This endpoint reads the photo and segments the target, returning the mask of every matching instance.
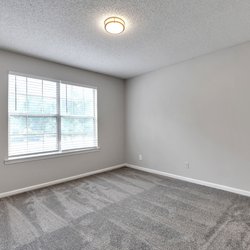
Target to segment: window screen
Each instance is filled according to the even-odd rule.
[[[50,81],[34,77],[24,76],[16,74],[9,74],[9,156],[22,156],[34,154],[57,152],[62,152],[66,150],[71,150],[97,147],[98,143],[97,138],[97,90],[94,88],[86,87],[63,83],[59,81]]]

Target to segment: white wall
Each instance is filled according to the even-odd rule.
[[[194,59],[141,76],[128,80],[126,84],[126,157],[128,163],[193,178],[242,189],[250,190],[250,42],[243,45]],[[185,160],[190,162],[190,169],[186,169],[184,165]],[[138,156],[141,152],[143,160],[139,161]]]
[[[71,176],[126,162],[124,158],[124,81],[100,74],[95,73],[69,67],[29,57],[7,52],[0,51],[0,161],[0,193],[33,185],[57,179]],[[6,165],[2,164],[7,157],[8,133],[7,134],[8,123],[7,77],[9,70],[29,74],[90,85],[94,85],[98,87],[98,103],[99,109],[98,113],[99,123],[99,138],[101,149],[99,152],[95,152],[89,153],[37,161],[27,162],[20,164]]]

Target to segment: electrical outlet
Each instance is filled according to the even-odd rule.
[[[189,163],[187,160],[185,163],[185,166],[188,170],[190,168]]]
[[[142,154],[139,154],[139,160],[142,161],[143,157],[142,158]]]

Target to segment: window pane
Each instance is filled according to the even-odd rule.
[[[43,152],[43,135],[28,135],[28,152],[26,153],[34,153]]]
[[[21,94],[26,95],[26,77],[18,76],[16,76],[15,80],[16,86],[16,90],[17,94]]]
[[[84,101],[82,100],[73,100],[72,103],[72,114],[74,115],[83,114],[84,112]]]
[[[80,135],[62,135],[62,140],[63,150],[76,149],[90,147],[92,146],[86,145],[88,144],[84,142],[84,136]]]
[[[52,115],[57,114],[57,105],[56,100],[57,102],[56,98],[44,97],[43,98],[43,114],[48,114],[46,115],[50,114]]]
[[[94,137],[95,127],[95,120],[91,118],[87,118],[89,119],[85,119],[85,124],[84,135],[90,139],[93,137]]]
[[[17,95],[17,99],[15,100],[16,104],[16,112],[19,113],[26,113],[27,111],[27,99],[25,95]]]
[[[56,82],[49,81],[45,81],[44,79],[43,84],[43,96],[48,97],[56,98],[56,91],[57,93],[56,86],[57,88],[56,83]]]
[[[95,122],[94,118],[82,118],[66,117],[62,117],[61,129],[62,133],[62,150],[78,148],[93,147],[97,146],[97,139],[95,135]]]
[[[12,112],[16,112],[16,107],[15,100],[16,102],[15,98],[15,94],[11,93],[10,93],[8,98],[9,106],[9,112],[14,113]]]
[[[66,115],[79,116],[77,115],[86,116],[94,116],[95,108],[95,96],[96,90],[91,88],[75,86],[71,85],[61,84],[61,113],[62,115]]]
[[[57,122],[56,118],[54,117],[28,117],[27,121],[28,125],[28,134],[41,134],[39,135],[48,134],[55,134],[57,130],[56,126]]]
[[[88,137],[93,137],[94,135],[95,123],[93,118],[80,118],[66,117],[62,117],[61,123],[62,129],[61,127],[62,134],[69,134],[73,135],[74,134],[78,135],[81,134]]]
[[[97,142],[92,140],[87,140],[87,138],[85,136],[81,135],[62,135],[62,149],[65,150],[73,149],[86,148],[96,147],[97,146]]]
[[[10,94],[11,93],[15,93],[15,87],[16,89],[15,81],[16,83],[15,76],[13,75],[9,75],[9,80],[8,78],[9,84],[8,89]]]
[[[27,152],[27,135],[20,135],[16,136],[11,136],[9,142],[9,155],[19,155],[26,154]]]
[[[84,124],[85,120],[84,118],[80,118],[62,117],[61,121],[62,129],[62,134],[79,134],[84,133]]]
[[[43,97],[37,96],[28,96],[28,109],[27,113],[32,114],[41,114],[43,113],[42,98]]]
[[[57,83],[52,81],[42,81],[44,80],[29,77],[17,76],[10,74],[9,77],[9,126],[10,130],[9,139],[9,154],[10,156],[53,151],[58,149],[57,120],[56,116],[57,114]]]
[[[84,109],[85,113],[83,113],[87,116],[94,116],[94,107],[95,103],[94,100],[95,96],[94,93],[95,95],[95,90],[90,88],[85,88],[84,91],[84,99],[85,111]]]
[[[38,79],[30,78],[29,77],[27,81],[28,87],[28,113],[37,114],[56,114],[57,112],[56,95],[57,97],[56,90],[57,92],[56,86],[56,82],[47,81],[43,81]]]
[[[10,123],[10,128],[9,155],[17,155],[33,153],[39,153],[44,152],[53,151],[58,149],[57,136],[57,119],[54,117],[31,117],[15,116],[11,116],[9,121]]]
[[[26,117],[18,116],[11,116],[10,119],[10,125],[9,127],[10,131],[10,135],[23,135],[27,134],[27,128],[26,121]]]
[[[33,95],[38,96],[42,96],[42,80],[38,79],[31,78],[27,78],[27,85],[28,95],[32,96]]]
[[[62,150],[82,148],[95,147],[97,146],[96,119],[96,114],[95,110],[96,104],[96,89],[84,87],[65,84],[61,84],[61,91],[60,95],[61,99],[61,113],[63,116],[61,119],[61,144]]]
[[[80,86],[72,85],[67,85],[69,90],[69,96],[71,99],[82,100],[83,98],[83,96],[84,88]]]
[[[57,150],[57,136],[55,135],[44,135],[44,151],[53,151]]]

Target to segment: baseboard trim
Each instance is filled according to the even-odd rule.
[[[115,166],[107,167],[102,169],[89,172],[78,175],[73,176],[59,179],[36,185],[31,186],[23,188],[10,191],[2,193],[0,193],[0,198],[8,197],[11,196],[26,192],[34,190],[43,188],[54,185],[62,183],[67,182],[85,177],[101,173],[106,172],[120,168],[124,166],[126,166],[126,164],[120,164]]]
[[[230,192],[245,196],[250,197],[250,191],[240,189],[222,185],[214,183],[191,178],[173,174],[157,170],[155,170],[139,166],[130,164],[127,163],[126,166],[131,168],[154,174],[155,174],[172,178],[185,181],[192,183],[198,184],[200,185],[218,189],[221,190]]]
[[[245,196],[250,197],[250,191],[240,189],[222,185],[210,182],[200,180],[182,176],[169,173],[157,170],[147,168],[131,164],[125,163],[124,164],[114,165],[116,166],[107,167],[102,169],[89,172],[78,175],[73,176],[59,179],[44,183],[27,187],[10,191],[2,193],[0,193],[0,198],[3,198],[19,194],[26,192],[51,186],[62,183],[67,182],[78,179],[97,174],[106,172],[120,168],[126,166],[130,168],[135,169],[146,172],[172,178],[185,181],[192,183],[197,184],[230,192]]]

